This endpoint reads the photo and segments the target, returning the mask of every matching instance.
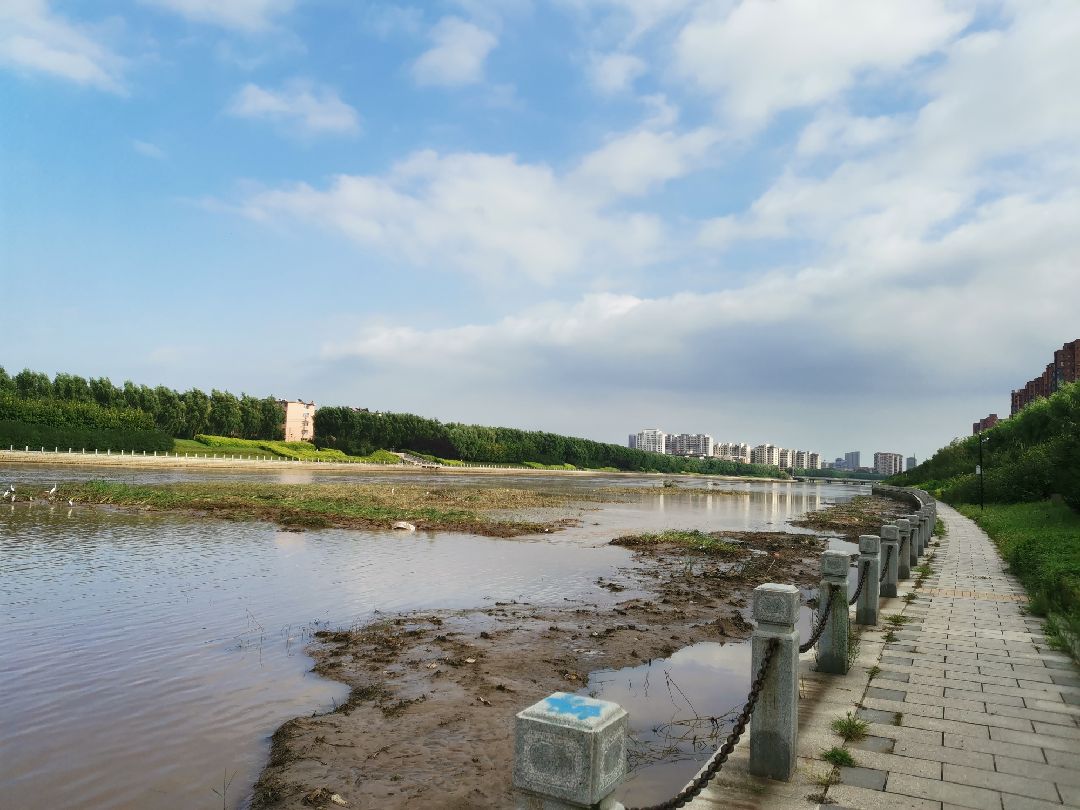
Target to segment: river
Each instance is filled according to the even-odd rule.
[[[860,492],[856,487],[815,484],[732,483],[679,477],[680,486],[738,490],[743,496],[686,494],[661,489],[658,477],[398,474],[276,471],[129,470],[12,465],[0,468],[0,488],[11,480],[25,492],[60,482],[96,478],[141,482],[214,479],[301,482],[318,480],[526,487],[575,492],[598,486],[656,486],[658,493],[617,504],[587,504],[577,511],[582,526],[551,535],[506,540],[441,533],[401,534],[336,530],[285,532],[275,526],[34,502],[0,507],[0,621],[4,629],[0,682],[0,804],[5,808],[243,808],[266,757],[269,735],[288,718],[330,708],[344,697],[344,687],[311,674],[304,648],[314,630],[363,622],[379,611],[478,607],[500,599],[562,604],[566,598],[604,604],[629,597],[599,588],[595,581],[618,567],[635,565],[626,549],[606,545],[618,534],[664,528],[781,530],[790,518]]]

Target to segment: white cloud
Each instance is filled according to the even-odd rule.
[[[434,45],[413,63],[412,72],[415,81],[421,85],[456,86],[480,82],[483,78],[485,59],[496,46],[499,41],[494,34],[476,25],[456,17],[443,17],[429,33]]]
[[[294,79],[277,90],[263,88],[251,83],[245,85],[230,102],[227,111],[231,116],[274,122],[305,135],[352,135],[361,131],[358,112],[342,100],[333,89]]]
[[[144,156],[157,160],[164,160],[167,156],[165,151],[155,144],[137,139],[132,139],[132,148],[138,153]]]
[[[746,0],[740,4],[704,3],[679,33],[674,47],[678,72],[721,101],[723,110],[735,121],[746,126],[761,126],[777,111],[827,102],[851,87],[861,76],[878,71],[896,71],[944,46],[969,23],[971,16],[945,0],[876,0],[867,3],[844,0]]]
[[[52,12],[46,0],[5,0],[0,6],[0,63],[21,72],[46,74],[82,85],[120,94],[126,92],[123,77],[124,60],[99,41],[85,26],[79,26]]]
[[[523,278],[542,283],[595,266],[638,266],[655,260],[663,238],[658,220],[648,215],[604,211],[599,203],[544,165],[522,163],[513,156],[464,153],[441,155],[433,151],[420,151],[397,164],[384,176],[339,176],[323,191],[305,184],[255,195],[246,202],[245,211],[256,219],[285,215],[336,229],[363,246],[373,248],[397,261],[421,267],[440,268],[490,278]]]
[[[613,196],[642,195],[664,182],[683,176],[701,165],[709,152],[719,139],[719,132],[710,128],[702,128],[683,134],[667,131],[655,131],[643,128],[614,137],[601,147],[585,156],[574,175],[574,179],[593,192]]]
[[[194,22],[209,24],[243,32],[252,33],[263,31],[271,27],[275,19],[289,12],[295,4],[295,0],[142,0],[143,2],[180,15]]]
[[[591,59],[588,72],[591,82],[596,89],[605,94],[614,94],[623,92],[631,88],[634,81],[646,71],[646,63],[639,57],[626,53],[612,53],[601,55],[594,55]]]
[[[877,146],[897,136],[901,128],[900,122],[893,116],[854,116],[849,113],[829,110],[821,112],[801,133],[796,148],[798,154],[812,156],[824,153],[840,153],[849,155],[869,147]]]

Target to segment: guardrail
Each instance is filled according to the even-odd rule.
[[[917,511],[882,527],[878,535],[860,535],[856,588],[849,597],[850,555],[840,551],[823,551],[815,620],[809,640],[800,646],[797,625],[802,594],[795,585],[771,583],[759,585],[753,592],[752,616],[756,623],[751,639],[751,669],[753,677],[747,700],[730,735],[685,788],[668,801],[645,808],[624,808],[612,798],[626,774],[628,713],[616,703],[559,692],[517,714],[513,776],[519,807],[549,810],[592,808],[635,810],[666,810],[685,806],[697,796],[720,770],[750,723],[749,773],[787,782],[796,768],[798,744],[798,704],[799,656],[816,648],[818,671],[846,675],[850,666],[848,652],[850,605],[855,605],[854,623],[870,627],[878,624],[880,598],[897,596],[898,580],[909,579],[932,534],[937,514],[936,503],[925,491],[875,485],[874,493],[908,501]]]

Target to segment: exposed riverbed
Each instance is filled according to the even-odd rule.
[[[330,709],[347,698],[346,686],[311,674],[312,660],[303,652],[315,632],[368,622],[376,615],[436,610],[493,609],[497,601],[562,607],[571,602],[604,608],[644,592],[613,592],[600,585],[618,571],[642,567],[628,550],[607,544],[621,534],[667,528],[783,531],[788,519],[859,491],[838,485],[737,483],[679,477],[680,486],[738,491],[738,495],[683,494],[669,489],[634,496],[626,503],[585,504],[571,511],[581,525],[550,535],[503,540],[448,533],[397,534],[333,529],[293,533],[265,524],[34,503],[0,507],[0,612],[5,644],[0,666],[0,790],[5,807],[222,808],[222,782],[232,777],[223,806],[243,807],[266,760],[269,735],[288,718]],[[380,481],[370,473],[214,473],[179,470],[127,471],[20,467],[0,468],[0,481],[45,489],[55,481],[107,478],[138,483],[183,480]],[[513,486],[572,492],[603,486],[660,487],[658,478],[510,476],[454,477],[452,486]],[[416,473],[409,482],[443,486],[440,475]]]

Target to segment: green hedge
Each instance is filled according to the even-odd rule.
[[[93,403],[73,402],[39,399],[20,399],[10,394],[0,394],[0,420],[61,428],[78,428],[143,431],[155,431],[155,425],[152,417],[143,411],[132,408],[107,408]]]
[[[69,449],[143,451],[172,451],[173,439],[159,430],[137,430],[77,427],[59,427],[41,424],[32,424],[10,420],[0,420],[0,447],[22,449],[28,445],[32,451],[43,446],[47,451],[57,447],[61,450]]]

